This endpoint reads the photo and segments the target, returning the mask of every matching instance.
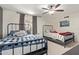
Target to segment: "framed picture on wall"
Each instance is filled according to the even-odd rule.
[[[70,26],[70,21],[66,20],[62,20],[64,21],[60,21],[60,27],[66,27]]]

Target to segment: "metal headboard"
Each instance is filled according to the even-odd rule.
[[[42,31],[43,35],[44,36],[45,31],[48,30],[53,30],[53,25],[43,25],[43,30],[42,28],[43,33]]]
[[[12,31],[20,31],[19,26],[22,25],[24,26],[24,29],[22,30],[27,30],[28,29],[31,30],[31,25],[29,24],[23,24],[13,23],[9,23],[7,26],[7,34],[11,32]],[[27,28],[26,27],[27,25]]]

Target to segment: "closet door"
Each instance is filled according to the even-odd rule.
[[[33,16],[32,27],[33,25],[33,34],[37,34],[37,16]]]

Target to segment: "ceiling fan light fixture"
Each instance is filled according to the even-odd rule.
[[[51,14],[54,14],[55,11],[50,11],[47,13]]]
[[[28,11],[27,13],[32,15],[36,14],[32,11]]]

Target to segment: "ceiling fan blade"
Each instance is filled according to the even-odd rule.
[[[57,8],[62,4],[58,4],[54,7]]]
[[[49,13],[47,12],[43,12],[45,13],[41,13],[44,14]]]
[[[65,10],[54,10],[58,12],[63,12]]]
[[[50,10],[47,8],[42,8],[42,9],[46,10]]]

